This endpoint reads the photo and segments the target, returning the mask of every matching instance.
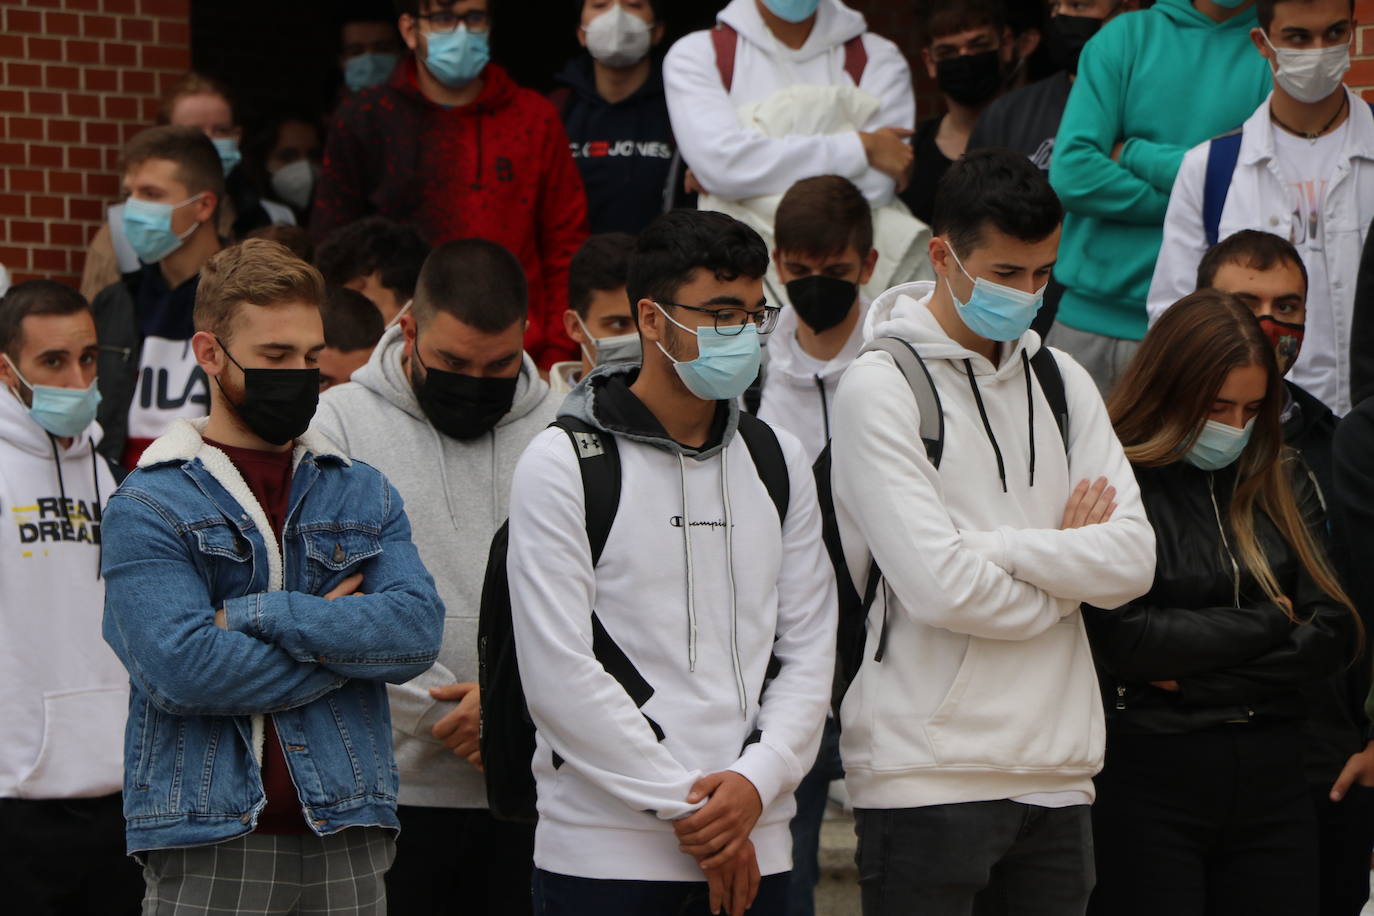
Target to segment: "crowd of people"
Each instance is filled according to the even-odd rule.
[[[216,78],[188,73],[122,155],[124,197],[89,245],[81,290],[32,278],[0,297],[0,610],[0,874],[22,914],[581,914],[813,916],[821,822],[837,779],[853,811],[864,916],[1262,916],[1358,916],[1369,897],[1374,824],[1371,640],[1374,583],[1374,107],[1343,85],[1357,30],[1352,0],[1051,0],[1042,17],[998,0],[929,0],[921,5],[920,61],[945,105],[919,120],[907,58],[840,0],[729,0],[714,26],[666,45],[659,0],[576,0],[578,54],[548,96],[520,86],[490,56],[495,0],[396,0],[396,15],[341,24],[342,95],[328,122],[297,112],[250,118]]]

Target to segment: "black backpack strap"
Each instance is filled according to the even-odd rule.
[[[620,496],[621,471],[618,450],[613,436],[607,435],[586,423],[571,416],[559,416],[551,425],[559,427],[567,433],[578,456],[583,485],[586,517],[586,529],[594,567],[598,562],[616,515]]]
[[[784,455],[775,433],[768,424],[752,415],[741,412],[738,418],[738,431],[747,446],[757,471],[777,510],[780,523],[785,523],[790,499],[790,476]]]
[[[1048,347],[1042,346],[1030,360],[1031,365],[1054,416],[1067,456],[1069,439],[1068,423],[1069,419],[1066,391],[1062,375],[1056,360]]]

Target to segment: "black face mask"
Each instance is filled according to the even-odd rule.
[[[1084,46],[1102,27],[1103,20],[1091,17],[1061,15],[1052,16],[1046,35],[1047,51],[1056,69],[1064,70],[1076,75],[1079,57]]]
[[[842,323],[853,308],[858,292],[856,284],[842,279],[817,274],[787,282],[786,287],[788,297],[798,316],[813,332],[822,333]]]
[[[236,404],[225,391],[217,375],[216,381],[229,404],[249,431],[264,441],[277,446],[286,445],[306,431],[317,409],[319,394],[319,369],[246,369],[234,359],[223,342],[215,337],[227,357],[244,375],[244,391],[242,400]]]
[[[956,103],[971,107],[977,107],[992,99],[1003,86],[1001,54],[999,49],[975,54],[954,56],[937,62],[936,80],[941,91]]]
[[[519,377],[505,378],[477,377],[429,368],[419,359],[418,338],[413,349],[412,381],[421,408],[429,420],[440,433],[459,440],[475,439],[490,431],[511,408]],[[418,374],[417,367],[425,369],[423,378]]]

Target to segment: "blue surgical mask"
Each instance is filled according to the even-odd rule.
[[[960,270],[974,285],[968,302],[959,302],[946,275],[946,282],[961,319],[970,330],[986,339],[1005,342],[1018,340],[1030,327],[1042,304],[1045,287],[1034,293],[1029,293],[981,278],[976,279],[969,275],[951,246],[946,241],[946,248]]]
[[[758,329],[752,322],[745,325],[739,333],[731,335],[722,334],[713,326],[689,328],[674,320],[662,307],[654,303],[668,321],[690,334],[695,334],[698,346],[698,356],[690,361],[674,359],[659,341],[657,347],[673,363],[677,374],[691,393],[702,400],[729,400],[739,397],[758,375],[761,357]]]
[[[224,177],[228,176],[242,160],[242,156],[237,139],[233,138],[212,138],[212,142],[220,158]]]
[[[344,79],[349,90],[355,92],[383,84],[390,76],[399,59],[398,55],[390,53],[373,53],[369,52],[350,58],[344,64]]]
[[[195,223],[183,234],[179,235],[171,229],[172,212],[197,200],[204,194],[198,194],[176,205],[145,201],[132,197],[126,200],[123,207],[122,219],[125,235],[139,258],[146,263],[157,263],[176,250],[196,231],[201,223]]]
[[[1185,461],[1203,470],[1214,471],[1227,467],[1239,459],[1250,440],[1254,424],[1253,418],[1240,429],[1216,421],[1208,420],[1194,443],[1184,457]]]
[[[764,5],[777,16],[791,23],[798,23],[807,19],[817,11],[820,0],[764,0]]]
[[[32,384],[27,381],[6,354],[4,358],[22,384],[32,392],[32,403],[26,407],[27,413],[45,430],[58,438],[73,438],[86,429],[94,420],[101,397],[96,382],[83,389],[73,389]]]
[[[461,24],[450,33],[430,33],[425,36],[427,44],[424,62],[426,69],[442,84],[451,89],[459,89],[468,84],[478,76],[489,61],[488,32],[469,32],[465,24]]]

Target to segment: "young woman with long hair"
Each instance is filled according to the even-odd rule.
[[[1249,310],[1230,294],[1204,289],[1172,306],[1152,329],[1108,402],[1110,417],[1134,467],[1157,542],[1157,572],[1149,594],[1117,610],[1084,609],[1109,718],[1106,758],[1093,811],[1098,881],[1090,913],[1117,916],[1205,916],[1234,913],[1304,916],[1317,913],[1317,838],[1302,762],[1302,684],[1330,675],[1349,659],[1361,636],[1354,612],[1324,553],[1320,533],[1324,520],[1321,498],[1297,454],[1285,446],[1281,425],[1283,389],[1272,346]]]

